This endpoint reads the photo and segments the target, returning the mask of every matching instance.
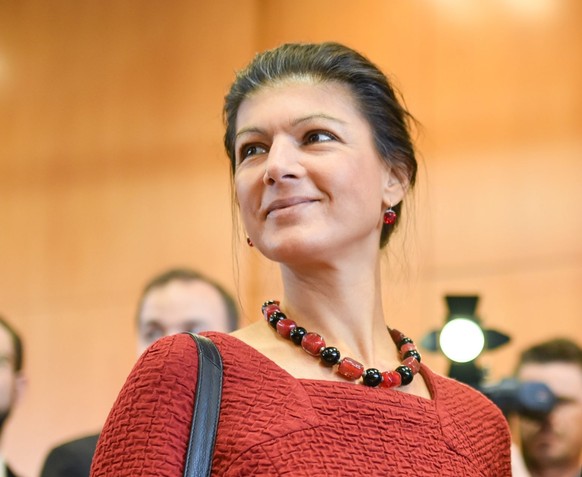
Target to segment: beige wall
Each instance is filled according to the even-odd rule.
[[[280,294],[275,267],[264,262],[255,251],[237,247],[238,266],[232,261],[229,171],[221,146],[221,103],[234,71],[247,62],[255,51],[287,41],[339,40],[359,49],[393,75],[411,110],[423,125],[418,141],[423,163],[412,209],[415,219],[401,230],[400,240],[388,254],[386,269],[387,321],[419,339],[426,331],[441,325],[445,312],[444,293],[477,293],[482,296],[479,311],[487,326],[499,328],[514,337],[512,344],[483,357],[494,378],[509,373],[518,350],[536,340],[563,333],[582,342],[582,261],[580,205],[582,170],[582,4],[577,0],[548,0],[477,2],[423,0],[309,1],[260,0],[199,2],[21,0],[0,3],[0,310],[22,331],[27,345],[26,368],[31,384],[5,432],[3,451],[24,475],[35,476],[46,451],[59,441],[98,429],[135,359],[133,313],[140,287],[148,277],[168,266],[184,264],[200,268],[241,295],[248,322],[255,319],[260,301]],[[426,354],[426,360],[441,372],[446,364],[439,356]]]

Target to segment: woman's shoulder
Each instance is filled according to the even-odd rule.
[[[149,347],[140,357],[131,371],[110,412],[100,437],[91,475],[127,477],[137,475],[181,475],[183,470],[183,460],[186,450],[194,405],[197,380],[198,358],[196,343],[189,334],[183,333],[161,338]],[[224,349],[224,342],[233,339],[222,333],[203,333]],[[164,459],[159,459],[159,455],[164,455]]]
[[[182,362],[174,359],[181,356],[185,357],[192,354],[196,355],[197,344],[190,333],[185,332],[163,337],[156,341],[146,349],[136,364],[146,365],[152,362],[157,362],[160,358],[169,365],[174,363],[179,364]],[[207,331],[198,334],[209,339],[219,348],[223,346],[232,345],[239,341],[227,334],[221,332]]]
[[[195,391],[197,381],[198,361],[197,344],[189,333],[180,333],[161,338],[148,347],[137,361],[129,374],[119,395],[117,404],[126,405],[140,401],[144,403],[159,401],[173,400],[175,402],[185,401],[190,402]],[[216,343],[219,348],[224,348],[224,342],[233,339],[222,333],[202,333]]]
[[[505,420],[499,408],[494,404],[482,393],[476,389],[466,384],[451,378],[443,376],[423,366],[423,374],[427,379],[432,394],[440,410],[457,418],[465,416],[470,419],[476,418],[475,412],[479,410],[485,414],[489,414],[497,420],[505,424]]]
[[[476,389],[458,381],[435,373],[425,367],[424,372],[430,384],[443,432],[450,445],[462,454],[473,455],[479,455],[482,459],[486,459],[496,454],[500,465],[509,463],[510,436],[508,424],[500,409],[483,394]]]
[[[477,389],[469,385],[455,379],[432,372],[435,384],[436,392],[440,400],[451,403],[460,401],[460,406],[464,402],[470,402],[474,405],[478,405],[483,406],[497,413],[501,414],[499,409],[482,393]]]

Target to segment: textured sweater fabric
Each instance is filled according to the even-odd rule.
[[[212,339],[220,350],[224,362],[223,394],[213,464],[212,476],[482,476],[501,477],[510,476],[510,437],[507,423],[497,408],[483,395],[463,384],[435,374],[422,364],[421,371],[433,399],[427,399],[392,389],[374,388],[348,383],[295,378],[259,352],[234,337],[220,333],[201,333]],[[149,348],[135,365],[110,412],[99,441],[91,472],[92,477],[182,476],[192,416],[198,362],[195,341],[185,334],[162,338]]]

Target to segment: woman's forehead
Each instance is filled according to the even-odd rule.
[[[322,113],[325,109],[342,110],[351,115],[360,113],[354,96],[348,86],[339,82],[305,81],[301,80],[287,79],[287,80],[263,86],[256,90],[241,103],[237,116],[237,129],[245,122],[256,113],[257,109],[264,109],[270,114],[275,114],[280,111],[272,108],[271,104],[275,103],[279,108],[283,105],[289,110],[296,110],[296,114],[311,114],[315,112]],[[262,112],[257,115],[261,116]]]

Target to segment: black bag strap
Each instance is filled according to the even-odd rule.
[[[215,344],[208,338],[192,333],[188,333],[193,338],[197,345],[198,355],[198,371],[196,392],[190,436],[183,477],[207,477],[211,476],[212,461],[219,416],[222,390],[222,379],[223,369],[221,355]]]

